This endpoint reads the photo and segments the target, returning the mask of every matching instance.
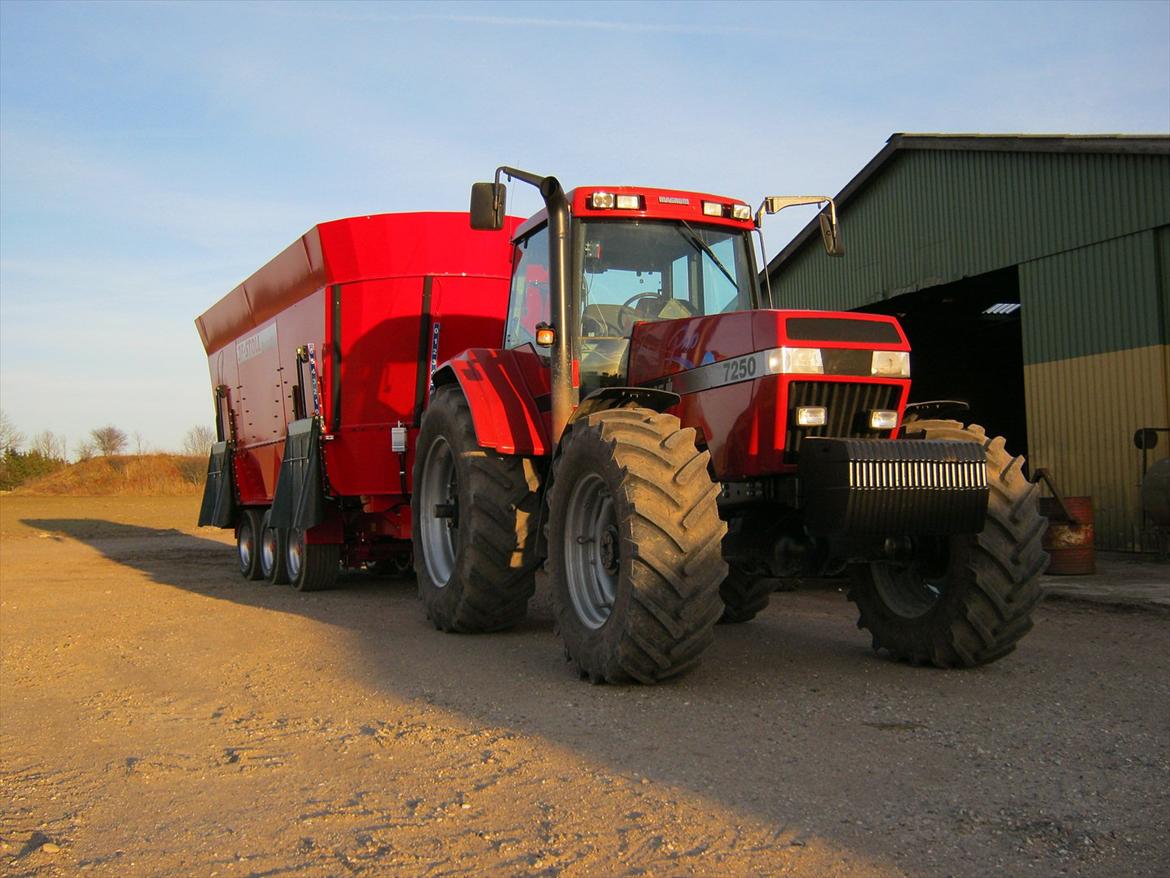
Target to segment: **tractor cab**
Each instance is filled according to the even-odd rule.
[[[569,343],[579,367],[579,391],[581,398],[601,388],[627,385],[630,341],[637,325],[650,322],[710,316],[759,308],[760,298],[750,233],[754,227],[748,204],[699,193],[619,187],[601,189],[581,187],[566,195],[569,219],[568,284]],[[529,345],[551,347],[560,331],[552,319],[549,290],[550,264],[548,211],[542,211],[523,225],[515,236],[516,252],[504,347],[513,348]]]

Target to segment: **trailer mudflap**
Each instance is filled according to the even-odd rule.
[[[223,528],[233,527],[235,523],[236,508],[231,449],[229,442],[215,442],[211,448],[205,484],[197,526],[211,526]]]
[[[326,520],[327,512],[323,489],[319,448],[320,427],[316,418],[306,418],[290,422],[270,515],[271,527],[306,531]]]
[[[798,476],[807,529],[813,534],[857,536],[945,535],[977,533],[983,529],[989,496],[985,454],[980,444],[962,441],[808,438],[801,445]]]

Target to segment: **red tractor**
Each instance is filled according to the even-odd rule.
[[[909,409],[909,345],[896,320],[878,315],[770,309],[760,293],[751,236],[765,213],[798,203],[827,203],[820,222],[829,254],[842,253],[835,208],[828,198],[769,197],[754,218],[747,203],[699,193],[628,187],[583,187],[566,194],[555,179],[501,167],[494,182],[473,186],[470,225],[466,214],[421,213],[358,217],[317,225],[196,320],[208,357],[220,439],[212,451],[199,523],[235,529],[240,574],[309,591],[331,586],[340,567],[414,571],[432,623],[444,631],[477,632],[503,629],[523,619],[538,576],[547,580],[567,654],[589,680],[654,682],[680,673],[701,658],[717,622],[745,622],[765,607],[778,579],[852,572],[852,597],[875,645],[909,662],[971,667],[1006,655],[1029,629],[1044,560],[1036,489],[1000,440],[957,422],[922,419],[923,409]],[[538,186],[547,207],[526,222],[505,217],[502,175]]]
[[[1001,658],[1029,629],[1045,559],[1036,487],[1025,478],[1023,462],[978,427],[908,415],[909,344],[895,319],[878,315],[768,309],[761,296],[751,238],[763,215],[793,203],[828,202],[820,221],[829,254],[842,253],[835,209],[828,199],[767,198],[755,219],[746,203],[699,193],[628,187],[580,187],[566,194],[557,180],[503,166],[492,183],[474,184],[471,209],[472,228],[499,231],[505,224],[502,175],[538,187],[546,208],[515,230],[511,286],[501,346],[466,350],[436,368],[414,451],[412,514],[413,554],[421,598],[437,628],[465,632],[504,629],[523,618],[538,575],[548,583],[566,653],[584,677],[597,681],[661,681],[699,660],[718,621],[745,622],[765,607],[778,578],[851,572],[851,596],[877,647],[911,663],[964,668]]]

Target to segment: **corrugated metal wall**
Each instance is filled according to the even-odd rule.
[[[1025,366],[1024,373],[1028,412],[1030,465],[1050,469],[1063,495],[1093,497],[1097,547],[1118,550],[1153,549],[1153,543],[1142,546],[1143,517],[1141,513],[1139,491],[1141,453],[1132,443],[1133,432],[1142,427],[1170,427],[1170,404],[1167,400],[1166,360],[1169,347],[1162,345],[1088,356]]]
[[[1106,548],[1140,550],[1143,521],[1138,493],[1140,453],[1131,440],[1139,427],[1170,427],[1170,378],[1167,374],[1168,345],[1165,304],[1168,263],[1160,257],[1170,236],[1170,226],[1105,241],[1022,264],[1019,269],[1025,360],[1025,389],[1029,435],[1029,459],[1033,465],[1048,468],[1057,476],[1062,491],[1076,496],[1092,496],[1098,510],[1097,545]]]
[[[1050,468],[1067,494],[1093,496],[1097,514],[1097,546],[1112,549],[1141,549],[1142,518],[1138,493],[1140,454],[1131,442],[1134,429],[1170,426],[1170,155],[1143,155],[904,150],[898,154],[840,210],[847,251],[845,259],[828,259],[815,236],[771,280],[780,307],[853,309],[905,293],[1018,264],[1030,463]]]
[[[1167,343],[1160,287],[1158,241],[1164,231],[1151,229],[1022,263],[1019,274],[1025,364]]]
[[[904,150],[898,153],[840,211],[847,256],[839,260],[826,257],[815,235],[771,280],[780,306],[846,309],[1158,226],[1170,224],[1170,155],[1144,155]]]

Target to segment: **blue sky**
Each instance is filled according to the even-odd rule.
[[[212,422],[206,363],[192,320],[207,307],[314,223],[343,216],[402,210],[466,210],[470,184],[504,163],[556,175],[565,183],[623,183],[699,189],[758,201],[765,193],[836,193],[895,132],[1164,133],[1170,130],[1170,2],[790,3],[59,3],[0,0],[0,406],[25,434],[51,428],[75,446],[92,428],[111,422],[158,449],[176,449],[189,426]],[[770,220],[765,230],[773,254],[809,217]],[[528,214],[538,208],[536,195],[514,186],[510,213]]]

